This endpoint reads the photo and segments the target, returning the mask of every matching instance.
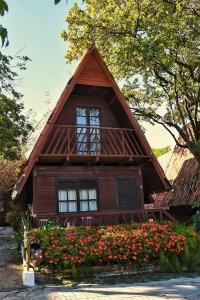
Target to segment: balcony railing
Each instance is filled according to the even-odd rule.
[[[121,156],[126,157],[147,157],[143,149],[142,149],[135,136],[134,130],[130,129],[119,128],[97,127],[84,126],[80,125],[76,126],[64,125],[56,125],[53,132],[46,144],[42,152],[42,155],[52,155],[83,156],[113,156],[117,157]]]

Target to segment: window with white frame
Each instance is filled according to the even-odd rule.
[[[79,190],[80,206],[80,211],[96,211],[97,209],[97,190],[94,188],[90,188],[88,189],[81,189]]]
[[[97,194],[98,196],[96,181],[92,180],[80,180],[82,181],[66,182],[68,181],[59,182],[58,185],[58,208],[60,213],[71,212],[78,212],[97,211],[97,201],[98,203]]]
[[[58,190],[58,194],[59,208],[59,212],[77,212],[77,193],[76,189],[65,189],[63,188]]]

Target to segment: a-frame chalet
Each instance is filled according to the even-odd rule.
[[[169,188],[169,184],[146,139],[139,125],[130,110],[120,90],[96,48],[87,50],[73,76],[69,81],[35,145],[23,173],[16,186],[13,196],[25,205],[31,204],[38,225],[43,220],[54,216],[61,223],[75,222],[79,224],[84,221],[96,223],[109,223],[123,221],[126,216],[133,218],[136,214],[144,211],[144,203],[149,203],[149,197],[152,193],[164,191]]]

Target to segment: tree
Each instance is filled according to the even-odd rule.
[[[22,164],[22,161],[18,160],[6,160],[4,157],[0,156],[0,193],[5,193],[12,189],[20,173]]]
[[[75,3],[69,11],[66,17],[68,29],[62,33],[62,37],[68,42],[68,49],[66,53],[67,62],[78,59],[87,47],[96,45],[103,56],[112,73],[116,79],[124,79],[125,84],[123,90],[125,97],[132,107],[133,113],[138,119],[160,124],[171,134],[178,146],[189,149],[200,165],[200,62],[200,5],[199,0],[85,0],[83,7]],[[177,139],[177,135],[181,136],[182,143]]]
[[[26,142],[27,137],[29,133],[32,129],[32,126],[22,112],[24,107],[22,102],[15,100],[9,98],[2,94],[0,94],[0,155],[7,159],[11,159],[12,160],[16,159],[20,157],[22,145]]]
[[[165,146],[167,147],[159,148],[153,148],[152,150],[154,154],[157,158],[162,155],[170,151],[171,149],[171,147],[169,146]]]

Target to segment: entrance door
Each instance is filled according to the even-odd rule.
[[[78,125],[77,130],[76,128],[77,146],[77,153],[82,154],[87,154],[96,155],[96,153],[100,151],[100,128],[99,130],[100,124],[100,109],[98,108],[84,107],[77,107],[76,110],[76,125]]]
[[[121,210],[130,210],[139,209],[141,208],[140,203],[140,199],[138,190],[137,186],[137,182],[136,178],[132,178],[128,179],[116,179],[117,191],[118,209]]]

